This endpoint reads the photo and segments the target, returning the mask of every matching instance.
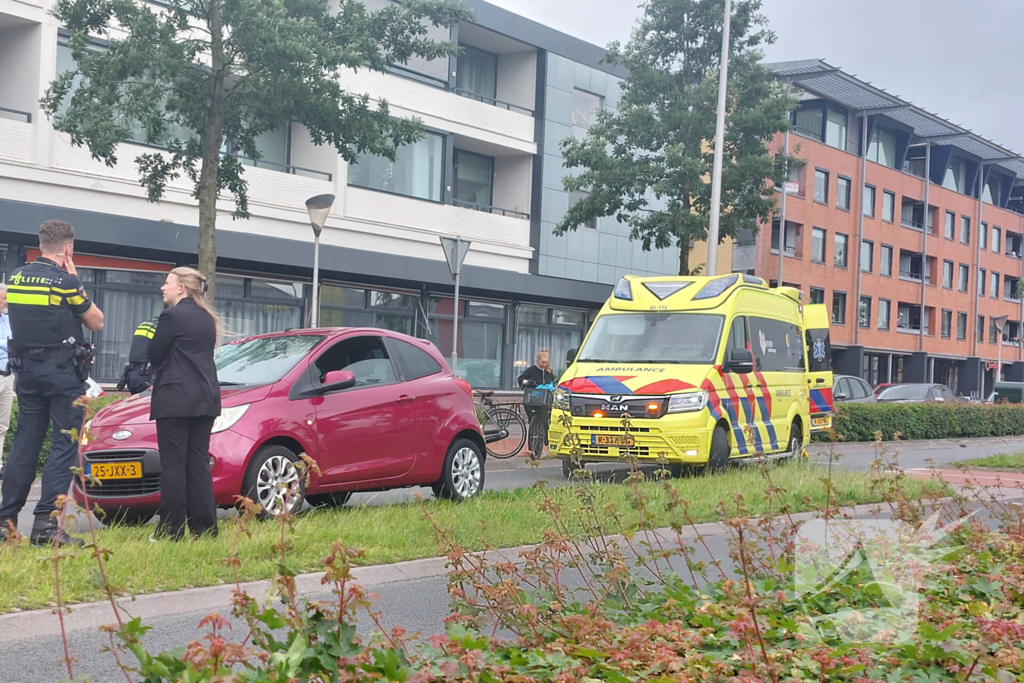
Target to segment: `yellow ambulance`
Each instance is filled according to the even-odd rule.
[[[563,470],[569,475],[579,462],[616,462],[633,455],[643,463],[664,459],[676,469],[688,464],[720,469],[733,459],[790,457],[801,452],[813,429],[827,429],[831,422],[831,401],[822,392],[833,385],[828,363],[827,313],[824,305],[800,305],[801,292],[789,287],[770,289],[762,279],[741,273],[714,277],[626,277],[620,280],[596,319],[579,350],[569,351],[568,366],[555,391],[549,435],[549,451],[563,460]],[[564,414],[571,414],[571,426],[566,430]],[[630,415],[628,430],[623,424],[622,415]],[[811,403],[814,391],[821,402]]]

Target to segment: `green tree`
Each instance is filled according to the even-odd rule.
[[[355,0],[350,0],[260,0],[168,0],[160,6],[128,0],[59,0],[53,13],[70,33],[69,43],[76,66],[53,81],[42,103],[58,131],[68,134],[73,145],[87,146],[94,158],[114,166],[119,143],[132,138],[166,149],[141,154],[135,160],[150,201],[159,201],[168,182],[183,175],[192,183],[199,206],[199,266],[213,290],[216,267],[215,225],[217,196],[224,191],[234,196],[236,218],[248,217],[247,188],[241,163],[225,149],[250,159],[261,159],[256,138],[293,120],[306,126],[315,145],[333,145],[347,162],[367,152],[394,159],[397,147],[417,140],[423,134],[420,122],[393,118],[385,101],[373,106],[366,94],[350,93],[339,84],[339,70],[365,68],[381,72],[414,56],[437,59],[457,50],[453,43],[428,39],[428,25],[448,27],[470,16],[464,6],[442,1],[408,0],[371,13]],[[93,44],[93,38],[109,41],[104,47]]]
[[[567,191],[583,190],[590,194],[573,205],[554,230],[560,235],[595,217],[612,216],[630,227],[631,239],[641,241],[645,250],[676,245],[680,248],[679,274],[690,275],[689,242],[707,240],[724,5],[724,0],[649,0],[625,48],[612,42],[605,61],[625,66],[630,73],[621,85],[621,98],[616,110],[602,110],[584,138],[568,138],[561,143],[565,166],[573,174],[562,181]],[[774,183],[783,180],[782,161],[771,154],[766,145],[789,126],[787,115],[796,103],[761,63],[761,47],[775,40],[760,12],[761,0],[735,0],[732,10],[726,136],[722,182],[720,238],[735,237],[738,229],[757,226],[771,217],[775,209]]]

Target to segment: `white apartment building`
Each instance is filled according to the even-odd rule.
[[[321,245],[321,325],[385,327],[432,339],[447,356],[452,352],[453,285],[440,246],[439,235],[457,235],[473,241],[463,270],[459,319],[459,371],[477,388],[510,388],[538,349],[549,347],[556,370],[564,364],[565,350],[578,345],[591,317],[622,274],[669,274],[677,272],[678,250],[644,251],[613,218],[602,219],[559,238],[551,230],[575,198],[563,190],[559,141],[585,131],[596,109],[617,106],[623,70],[599,62],[605,50],[479,0],[467,0],[475,18],[452,28],[450,37],[466,49],[462,57],[396,65],[388,75],[364,71],[344,76],[349,89],[387,100],[395,114],[421,119],[428,133],[422,140],[401,150],[396,164],[366,156],[350,167],[330,147],[315,147],[301,124],[289,124],[260,141],[264,159],[246,169],[252,218],[233,221],[229,201],[217,221],[218,265],[217,306],[234,333],[253,334],[306,326],[312,297],[312,237],[303,201],[325,191],[337,195]],[[161,203],[147,203],[133,160],[145,146],[122,144],[116,168],[105,167],[54,129],[38,104],[53,77],[72,66],[65,33],[48,12],[53,0],[0,0],[0,272],[4,276],[35,256],[37,225],[49,218],[66,219],[76,227],[76,260],[89,293],[108,315],[105,329],[94,338],[99,353],[94,376],[107,383],[119,377],[135,326],[162,310],[159,286],[170,267],[197,263],[198,210],[186,183],[172,183]],[[367,0],[372,11],[390,0]]]

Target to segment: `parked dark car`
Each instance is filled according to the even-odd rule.
[[[887,388],[877,396],[877,401],[883,403],[933,403],[952,402],[958,399],[946,385],[929,383],[897,384]]]
[[[428,341],[380,329],[338,328],[304,330],[251,337],[221,347],[216,365],[224,409],[214,425],[210,448],[214,493],[218,506],[231,507],[240,493],[259,503],[268,517],[299,509],[305,499],[315,505],[343,505],[354,491],[430,485],[437,496],[463,501],[483,490],[485,447],[468,382],[455,377],[436,347]],[[91,420],[82,450],[86,468],[103,485],[73,486],[73,495],[81,503],[86,497],[126,523],[144,523],[154,515],[160,503],[160,466],[155,423],[149,419],[150,391],[105,407]],[[298,464],[301,454],[307,454],[320,467],[305,487]]]
[[[835,375],[833,386],[833,400],[837,403],[871,403],[876,401],[875,396],[869,384],[861,378],[855,376]]]

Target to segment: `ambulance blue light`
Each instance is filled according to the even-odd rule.
[[[615,287],[614,292],[614,298],[632,301],[633,298],[629,281],[624,278],[621,278]]]
[[[694,300],[713,298],[718,296],[731,287],[736,284],[739,277],[735,274],[713,280],[706,285],[702,289],[698,294],[693,297]]]

